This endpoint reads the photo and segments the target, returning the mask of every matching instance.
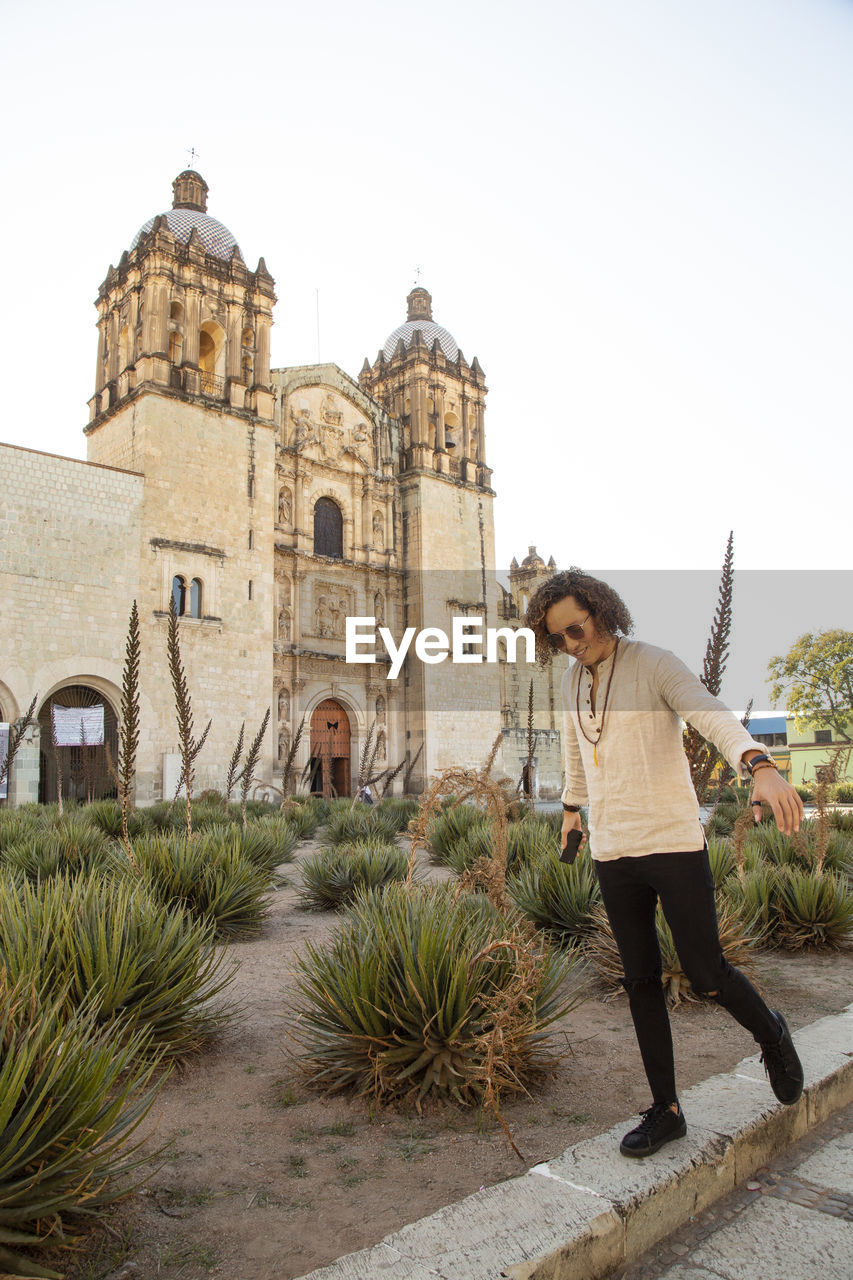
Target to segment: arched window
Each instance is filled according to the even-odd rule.
[[[216,397],[220,395],[222,387],[217,383],[224,373],[225,343],[225,333],[215,321],[209,320],[202,325],[199,336],[199,358],[200,382],[202,393]]]
[[[183,307],[180,302],[173,300],[170,305],[170,313],[169,317],[171,321],[178,323],[183,322]]]
[[[343,518],[341,510],[333,500],[322,496],[316,503],[314,509],[314,550],[315,554],[336,558],[343,558]]]
[[[178,616],[183,616],[186,611],[186,601],[187,591],[185,578],[177,574],[173,579],[172,584],[172,596]]]
[[[213,338],[208,331],[202,330],[200,334],[199,345],[199,367],[204,373],[214,374],[215,370],[216,354],[216,346]]]
[[[170,363],[174,366],[180,366],[182,357],[182,335],[176,330],[172,330],[169,335],[169,357]]]
[[[189,612],[191,617],[199,619],[202,615],[202,584],[199,578],[194,578],[191,583],[190,590],[190,608]]]

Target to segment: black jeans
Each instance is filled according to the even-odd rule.
[[[646,1074],[656,1103],[668,1104],[677,1101],[671,1031],[662,981],[662,965],[655,924],[656,903],[660,902],[685,974],[697,993],[716,993],[715,999],[761,1043],[777,1040],[780,1025],[750,981],[724,958],[719,941],[713,880],[706,850],[655,854],[595,862],[605,908],[620,952],[631,1013]]]

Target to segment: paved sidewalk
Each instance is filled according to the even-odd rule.
[[[626,1160],[618,1155],[618,1143],[630,1119],[518,1177],[485,1189],[397,1231],[372,1248],[345,1256],[301,1280],[598,1280],[620,1274],[624,1280],[822,1280],[853,1280],[853,1141],[849,1132],[853,1102],[853,1007],[798,1030],[793,1036],[805,1068],[805,1091],[799,1103],[785,1108],[775,1101],[757,1054],[682,1094],[688,1135],[643,1160]]]
[[[765,1167],[760,1168],[739,1189],[687,1223],[633,1263],[613,1271],[611,1280],[849,1280],[853,1275],[853,1105],[849,1105]]]

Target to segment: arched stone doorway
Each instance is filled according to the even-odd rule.
[[[115,711],[103,694],[90,686],[75,684],[57,690],[47,698],[39,713],[40,743],[39,803],[49,803],[57,801],[59,777],[63,799],[79,800],[84,803],[116,794],[116,783],[109,769],[108,756],[115,766],[118,754],[118,726]]]
[[[348,716],[342,705],[334,699],[324,699],[315,709],[311,717],[310,734],[310,791],[328,796],[348,796],[351,791],[350,760],[351,728]]]

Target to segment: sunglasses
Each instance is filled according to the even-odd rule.
[[[557,651],[565,652],[567,647],[566,643],[567,639],[578,641],[585,638],[584,626],[591,614],[587,614],[584,620],[580,623],[573,623],[558,632],[547,634],[547,640],[551,648]]]

